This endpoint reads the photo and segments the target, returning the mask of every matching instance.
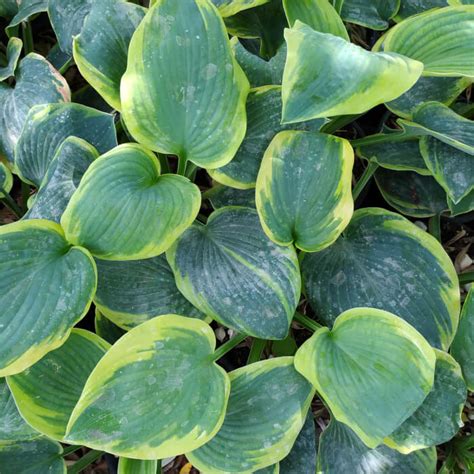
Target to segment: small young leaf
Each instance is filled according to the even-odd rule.
[[[0,163],[0,188],[3,190],[0,190],[0,198],[6,197],[5,196],[4,192],[8,194],[11,190],[13,185],[13,178],[12,174],[10,170],[6,165],[1,162]]]
[[[0,82],[5,80],[15,75],[15,72],[22,49],[23,45],[22,41],[19,38],[13,37],[9,39],[6,53],[7,57],[7,65],[3,67],[0,67]]]

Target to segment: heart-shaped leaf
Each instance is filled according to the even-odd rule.
[[[137,144],[125,144],[117,147],[94,161],[84,175],[78,188],[72,197],[62,217],[61,222],[69,241],[87,247],[93,255],[103,259],[118,260],[134,260],[154,257],[164,252],[184,231],[193,222],[199,211],[201,199],[199,189],[186,178],[172,174],[160,175],[160,165],[155,155],[151,152]],[[101,205],[97,207],[97,199],[101,200]]]
[[[201,471],[208,473],[237,472],[244,474],[253,472],[280,461],[289,453],[302,427],[312,399],[314,395],[314,391],[310,384],[294,369],[292,356],[266,360],[243,367],[230,373],[231,387],[227,413],[223,424],[218,433],[207,444],[196,450],[185,454],[191,463]]]
[[[294,244],[299,248],[308,252],[319,251],[333,243],[339,236],[350,221],[354,206],[351,193],[352,171],[354,156],[352,148],[347,140],[328,135],[316,133],[289,131],[278,133],[266,150],[258,176],[256,187],[256,204],[262,226],[265,232],[274,242],[284,245]]]
[[[212,329],[202,321],[174,315],[166,315],[148,321],[133,329],[116,342],[100,361],[89,378],[79,401],[71,417],[66,437],[69,441],[109,452],[121,456],[152,460],[176,455],[200,447],[212,438],[223,423],[230,386],[227,374],[212,359],[215,346],[215,338]]]
[[[12,76],[14,76],[23,45],[22,41],[19,38],[13,37],[9,39],[6,53],[7,59],[7,63],[4,67],[0,67],[0,82],[5,80]]]
[[[113,116],[79,104],[70,103],[66,104],[52,104],[33,107],[27,117],[26,123],[15,150],[15,163],[23,179],[40,187],[47,172],[49,166],[60,146],[66,138],[73,136],[83,139],[96,148],[99,153],[104,153],[117,145],[117,141]]]
[[[255,187],[257,177],[265,150],[269,145],[273,137],[280,131],[289,129],[318,131],[325,122],[324,118],[292,125],[281,125],[281,86],[267,86],[253,89],[250,93],[247,100],[247,119],[248,123],[246,135],[237,153],[230,163],[220,168],[213,170],[209,170],[209,174],[217,181],[234,188],[247,189]]]
[[[316,32],[306,25],[297,21],[292,29],[284,30],[288,48],[288,54],[283,77],[282,89],[283,109],[282,115],[284,123],[292,123],[315,118],[362,113],[381,103],[395,99],[415,84],[424,68],[421,63],[399,55],[370,52],[341,38],[328,34]]]
[[[122,112],[128,129],[136,140],[153,150],[179,156],[205,168],[216,168],[229,162],[235,154],[245,134],[246,123],[245,102],[249,87],[247,79],[232,54],[224,24],[215,6],[207,0],[158,0],[149,11],[133,36],[130,44],[127,70],[122,80],[121,89]]]
[[[306,255],[302,262],[302,272],[307,298],[318,317],[329,325],[342,312],[351,308],[365,306],[387,310],[403,318],[415,327],[435,348],[447,349],[452,341],[458,324],[460,301],[458,281],[453,264],[441,245],[437,240],[398,214],[375,208],[367,208],[356,211],[343,236],[334,244],[321,252]]]
[[[95,334],[81,329],[73,329],[67,341],[59,348],[50,352],[39,361],[21,373],[8,377],[7,381],[22,417],[39,432],[53,439],[63,441],[68,421],[74,408],[80,397],[85,384],[91,372],[108,349],[110,345]]]
[[[60,145],[53,159],[48,168],[45,176],[38,191],[35,195],[34,203],[24,217],[27,219],[46,219],[59,223],[62,215],[71,197],[77,188],[83,175],[92,162],[98,157],[98,153],[96,149],[85,141],[76,137],[69,137]]]
[[[369,448],[375,448],[419,407],[430,391],[433,385],[436,357],[434,351],[423,337],[405,321],[388,312],[369,308],[355,308],[345,312],[336,319],[333,329],[321,328],[299,348],[295,356],[295,368],[312,382],[329,407],[336,419],[350,426]]]
[[[190,302],[181,294],[176,286],[175,279],[164,254],[157,257],[143,260],[126,261],[122,262],[102,260],[96,259],[98,274],[98,287],[94,302],[103,314],[116,324],[128,330],[156,316],[167,314],[177,314],[204,319],[205,315],[192,306]]]
[[[87,17],[79,35],[74,38],[74,59],[82,75],[101,95],[114,109],[121,110],[120,93],[120,81],[126,69],[128,48],[132,36],[145,14],[145,9],[140,6],[120,0],[102,0],[98,2],[93,2],[91,10]],[[99,38],[97,34],[98,30],[102,33]]]
[[[61,227],[53,222],[42,220],[27,220],[0,227],[0,329],[0,376],[12,375],[22,371],[34,364],[46,354],[62,345],[68,337],[71,329],[87,312],[96,289],[96,270],[94,262],[88,251],[80,247],[73,247],[65,239]]]
[[[341,16],[345,21],[367,27],[376,30],[386,30],[389,26],[389,22],[397,13],[400,6],[400,0],[344,0],[342,4]]]
[[[225,207],[213,212],[208,220],[207,225],[196,223],[186,231],[167,253],[167,257],[175,276],[177,287],[191,303],[205,314],[212,317],[227,326],[255,337],[267,339],[284,339],[288,332],[289,326],[299,299],[301,281],[296,253],[293,247],[285,247],[275,244],[266,236],[261,227],[256,210],[238,207]]]
[[[15,86],[11,87],[4,83],[0,83],[0,129],[4,132],[0,133],[0,151],[12,164],[14,160],[14,149],[24,125],[29,111],[34,105],[70,101],[70,91],[66,80],[41,56],[31,53],[20,61],[15,76]]]

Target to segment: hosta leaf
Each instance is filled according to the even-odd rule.
[[[71,197],[77,188],[82,177],[89,166],[98,156],[97,150],[82,139],[70,136],[59,147],[52,161],[47,170],[38,192],[36,193],[34,203],[24,217],[28,219],[46,219],[59,223],[62,215]]]
[[[11,18],[17,13],[18,9],[18,5],[16,1],[17,0],[4,0],[0,5],[0,17],[7,18]]]
[[[156,474],[157,470],[157,460],[143,460],[120,457],[118,465],[118,474]]]
[[[137,144],[125,144],[117,147],[94,161],[85,173],[77,190],[72,197],[62,217],[61,222],[69,241],[87,247],[93,255],[103,259],[118,260],[133,260],[154,257],[165,251],[174,241],[193,221],[198,213],[201,199],[199,189],[185,177],[171,174],[160,175],[160,165],[154,154]],[[97,207],[97,199],[100,199],[101,205]]]
[[[174,315],[167,315],[148,321],[133,329],[112,346],[93,371],[87,382],[82,395],[70,419],[67,440],[122,456],[151,460],[175,455],[200,447],[215,435],[223,422],[230,386],[227,374],[211,360],[216,341],[212,329],[202,321]]]
[[[9,169],[6,165],[1,162],[0,163],[0,198],[2,198],[11,191],[13,184],[13,177]]]
[[[57,37],[61,50],[71,56],[72,52],[73,38],[81,32],[85,19],[90,11],[94,0],[48,0],[48,12],[51,23]],[[102,32],[101,39],[106,32],[104,30],[96,30]],[[103,3],[103,0],[98,3]]]
[[[29,110],[35,105],[48,103],[70,101],[70,91],[66,81],[44,58],[32,52],[20,61],[15,77],[15,86],[11,87],[6,84],[0,83],[0,128],[2,132],[0,136],[0,154],[4,155],[11,163],[14,159],[14,149],[26,120]]]
[[[389,26],[389,20],[393,18],[397,13],[400,6],[400,0],[344,0],[342,6],[341,15],[344,20],[345,21],[357,24],[376,30],[386,30]]]
[[[39,433],[26,423],[19,413],[14,400],[5,379],[0,379],[0,447],[6,443],[11,443],[39,437]]]
[[[438,241],[398,214],[375,208],[367,208],[356,211],[343,236],[334,244],[321,252],[306,255],[302,262],[302,272],[308,301],[320,319],[330,325],[340,313],[351,308],[365,306],[387,310],[403,318],[416,328],[434,347],[445,349],[449,347],[457,328],[460,303],[460,298],[456,272],[450,259]]]
[[[362,146],[357,149],[357,155],[371,162],[377,163],[380,167],[391,170],[398,171],[414,171],[422,175],[431,175],[420,152],[418,139],[408,138],[407,140],[381,143]]]
[[[288,54],[283,77],[282,95],[283,101],[283,122],[289,123],[321,117],[362,113],[381,103],[395,99],[413,86],[420,76],[423,68],[421,63],[399,55],[370,52],[341,38],[331,35],[317,32],[297,20],[293,28],[284,31],[288,47]]]
[[[332,330],[323,327],[299,348],[295,356],[295,368],[312,382],[329,407],[336,419],[350,426],[368,447],[375,448],[419,407],[432,388],[436,358],[433,350],[425,339],[411,326],[399,317],[382,310],[367,308],[355,308],[342,313],[336,320]]]
[[[458,363],[450,355],[435,349],[436,359],[434,386],[420,407],[385,440],[386,445],[405,454],[423,448],[441,444],[450,440],[462,426],[461,415],[467,395],[466,386]]]
[[[394,19],[398,22],[404,19],[419,13],[435,8],[448,6],[448,0],[401,0],[400,7],[396,16]]]
[[[262,226],[266,234],[276,243],[286,245],[293,243],[299,248],[308,252],[319,251],[333,243],[339,236],[351,219],[354,205],[351,192],[352,170],[354,159],[353,151],[348,141],[328,135],[316,133],[289,131],[278,133],[266,150],[258,176],[256,188],[256,204]]]
[[[280,461],[289,453],[303,425],[314,391],[310,384],[294,369],[292,356],[266,360],[243,367],[230,373],[231,387],[228,408],[224,423],[215,437],[202,447],[186,454],[191,463],[200,470],[209,474],[236,472],[244,474],[253,472]]]
[[[281,85],[283,72],[286,59],[286,43],[281,46],[273,57],[268,60],[268,61],[250,52],[242,45],[236,36],[230,42],[235,56],[239,64],[242,68],[249,80],[251,87],[257,87],[269,85]],[[247,103],[247,109],[250,97],[253,93],[250,93]],[[247,110],[247,117],[249,115]]]
[[[270,241],[261,228],[256,210],[247,208],[233,207],[225,207],[213,212],[208,220],[207,225],[196,223],[186,231],[167,253],[167,257],[174,274],[178,288],[193,305],[207,315],[227,326],[255,337],[267,339],[285,339],[288,329],[299,299],[301,281],[296,253],[293,247],[282,247]]]
[[[420,150],[424,158],[434,177],[443,188],[454,203],[458,203],[463,197],[467,196],[474,187],[474,157],[470,154],[461,151],[432,137],[423,137],[420,141]]]
[[[45,12],[47,9],[48,4],[48,0],[17,0],[18,6],[18,11],[13,18],[7,27],[6,30],[7,35],[12,36],[14,32],[14,27],[20,25],[20,23],[28,21],[30,17],[38,13]]]
[[[283,4],[290,28],[298,20],[309,26],[314,30],[323,33],[329,33],[349,41],[349,36],[342,20],[332,5],[328,0],[283,0]]]
[[[216,209],[228,206],[239,206],[255,208],[255,191],[253,188],[244,190],[237,189],[217,184],[212,187],[211,189],[206,192],[205,197],[210,201],[213,208]]]
[[[134,32],[144,16],[145,10],[140,6],[120,0],[103,0],[92,3],[92,8],[79,35],[74,38],[74,59],[82,75],[104,98],[109,104],[117,110],[121,110],[120,93],[120,82],[127,66],[127,56],[129,43]],[[100,31],[101,35],[96,34]]]
[[[95,315],[94,325],[95,327],[95,331],[98,335],[111,344],[113,344],[124,335],[126,331],[116,325],[106,317],[98,310],[96,308]]]
[[[60,444],[45,437],[41,437],[33,440],[19,441],[7,444],[0,444],[0,463],[2,474],[66,474],[66,464],[62,457],[63,449]]]
[[[441,141],[465,153],[474,155],[474,121],[465,118],[455,112],[448,107],[438,102],[427,102],[416,109],[414,113],[412,122],[400,119],[398,122],[407,132],[415,133],[420,136],[432,136]]]
[[[213,4],[217,7],[221,16],[226,17],[234,15],[243,10],[245,10],[259,6],[269,2],[271,0],[211,0]]]
[[[422,218],[430,217],[445,212],[448,208],[447,197],[445,191],[432,176],[424,176],[417,173],[419,172],[400,172],[383,169],[378,169],[375,174],[375,179],[378,187],[382,195],[389,205],[403,214],[411,217]]]
[[[432,101],[437,101],[449,106],[472,81],[471,78],[461,77],[462,78],[440,77],[420,77],[413,87],[396,99],[385,104],[392,112],[404,118],[411,119],[413,114],[418,107],[425,102]]]
[[[345,474],[349,472],[356,474],[410,474],[436,474],[437,455],[435,447],[417,451],[408,455],[404,455],[383,445],[373,449],[368,448],[349,427],[332,419],[329,425],[320,437],[318,465],[317,472],[323,474]]]
[[[235,154],[245,134],[246,123],[245,102],[249,86],[246,77],[232,54],[224,24],[215,7],[207,0],[159,0],[149,11],[134,34],[130,45],[127,70],[121,82],[121,98],[124,118],[128,129],[137,141],[156,151],[178,155],[204,168],[216,168],[229,162]]]
[[[474,4],[454,7],[448,7],[425,12],[407,19],[390,29],[387,34],[383,36],[375,46],[375,50],[381,48],[387,52],[395,52],[424,63],[423,76],[442,76],[455,77],[459,76],[474,77],[474,56],[470,46],[474,41]]]
[[[105,353],[109,349],[110,345],[95,334],[81,329],[73,329],[68,339],[61,347],[48,353],[39,361],[21,373],[8,377],[7,381],[19,410],[25,420],[38,431],[51,438],[62,441],[65,433],[68,421],[74,408],[80,397],[87,379],[94,368]]]
[[[96,259],[98,274],[98,287],[94,302],[101,312],[117,325],[126,329],[130,329],[156,316],[167,314],[180,314],[186,316],[204,318],[205,316],[192,306],[177,289],[173,273],[168,264],[165,255],[163,254],[157,257],[149,259],[119,262]]]
[[[464,378],[470,391],[474,391],[474,288],[471,288],[463,306],[459,327],[458,331],[451,347],[451,353],[461,366]]]
[[[313,415],[310,410],[307,416],[304,424],[288,456],[281,460],[280,465],[280,474],[314,474],[316,471],[317,453],[316,448],[316,433]]]
[[[273,138],[278,132],[288,129],[298,129],[318,131],[325,122],[325,119],[318,119],[308,122],[301,123],[294,126],[281,124],[281,109],[282,105],[281,92],[281,86],[267,86],[252,90],[248,96],[247,105],[247,117],[248,123],[246,135],[237,153],[230,163],[223,167],[208,172],[217,181],[229,186],[241,189],[246,189],[255,187],[257,177],[265,151]]]
[[[104,153],[117,145],[113,116],[79,104],[69,103],[67,104],[54,104],[38,106],[32,109],[28,115],[26,123],[19,140],[15,152],[15,162],[21,176],[26,180],[40,187],[50,164],[63,141],[70,136],[75,136],[88,142],[96,148],[99,153]]]
[[[474,191],[472,191],[458,203],[456,204],[448,198],[448,206],[451,213],[451,216],[455,216],[471,212],[474,208]]]
[[[0,82],[5,80],[12,76],[14,76],[23,45],[22,41],[19,38],[13,37],[9,39],[6,54],[7,58],[7,62],[6,66],[0,68]]]
[[[72,247],[65,239],[61,227],[54,223],[42,220],[30,220],[15,223],[0,227],[0,377],[18,373],[32,365],[49,352],[62,345],[69,335],[71,329],[87,312],[96,288],[96,271],[94,262],[89,253],[81,247]]]

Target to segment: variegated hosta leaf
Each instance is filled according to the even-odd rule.
[[[255,189],[251,188],[251,189],[242,190],[225,186],[224,185],[216,184],[210,190],[206,191],[204,197],[208,199],[214,209],[229,206],[239,206],[255,208]]]
[[[273,243],[262,230],[256,210],[242,207],[225,207],[213,212],[208,220],[207,225],[196,223],[185,232],[181,237],[167,252],[167,258],[174,273],[178,289],[193,305],[204,313],[229,327],[258,338],[271,339],[285,339],[300,296],[301,281],[296,252],[292,246],[284,247]]]
[[[376,30],[386,30],[389,26],[389,22],[398,12],[400,5],[400,0],[344,0],[342,4],[341,16],[345,21],[357,24]]]
[[[85,141],[77,137],[71,136],[62,142],[48,168],[39,190],[35,196],[34,202],[24,217],[27,219],[46,219],[59,223],[62,215],[71,197],[77,188],[82,177],[89,166],[98,156],[97,150],[91,145]]]
[[[423,76],[435,76],[456,77],[461,76],[474,77],[474,56],[470,45],[474,42],[474,5],[465,5],[431,10],[409,18],[398,24],[379,40],[373,49],[382,49],[387,52],[398,53],[423,63],[424,67]],[[432,34],[436,30],[436,35]]]
[[[256,204],[262,226],[266,234],[275,242],[282,245],[292,244],[307,252],[319,251],[333,243],[340,235],[351,219],[354,205],[351,192],[352,170],[354,159],[353,149],[347,140],[324,134],[306,132],[289,131],[278,133],[266,150],[258,176],[256,187]]]
[[[59,45],[62,51],[72,57],[73,38],[81,32],[85,20],[91,9],[93,3],[97,3],[92,0],[48,0],[48,14],[54,31],[57,37]],[[95,31],[101,33],[101,40],[106,32],[105,29]],[[104,3],[105,0],[101,0],[99,3]]]
[[[34,105],[70,101],[70,90],[66,81],[42,56],[31,53],[21,60],[16,71],[15,80],[15,86],[11,87],[4,83],[0,83],[0,131],[0,154],[4,155],[12,164],[14,160],[14,149],[25,123],[28,113]]]
[[[295,370],[292,357],[283,357],[261,361],[238,369],[230,373],[231,387],[227,412],[223,425],[215,437],[202,447],[186,454],[191,463],[202,472],[212,474],[237,472],[241,474],[247,474],[274,464],[288,455],[304,423],[314,392],[310,384]]]
[[[448,210],[448,205],[446,193],[436,180],[431,176],[425,175],[421,175],[417,172],[407,171],[401,172],[385,169],[378,169],[375,174],[375,180],[379,190],[387,203],[401,213],[407,216],[419,218],[424,218],[429,217],[443,213]]]
[[[59,441],[63,440],[68,421],[90,374],[99,361],[110,347],[108,343],[95,334],[81,329],[73,329],[67,340],[61,347],[48,353],[39,361],[21,373],[7,377],[7,381],[19,410],[24,419],[39,432]]]
[[[2,474],[66,474],[66,465],[62,455],[63,449],[60,444],[45,437],[41,437],[32,440],[18,441],[6,444],[0,444],[0,464]]]
[[[193,222],[199,211],[201,199],[199,189],[185,177],[172,174],[160,175],[160,164],[153,153],[137,144],[125,144],[117,147],[94,161],[84,175],[77,190],[73,195],[61,219],[61,223],[70,242],[84,246],[96,257],[111,260],[134,260],[154,257],[164,252],[183,232]],[[97,206],[98,199],[102,205]]]
[[[94,262],[88,251],[80,247],[73,247],[65,239],[61,227],[55,223],[43,220],[27,220],[0,227],[0,377],[19,373],[34,364],[46,354],[62,345],[69,335],[71,329],[87,312],[96,289],[96,270]]]
[[[448,107],[438,102],[426,102],[416,109],[411,122],[401,119],[397,122],[406,130],[410,133],[416,134],[420,136],[431,136],[467,154],[474,155],[474,121],[465,118],[455,112]]]
[[[383,445],[373,449],[368,448],[349,427],[344,424],[332,419],[329,425],[320,437],[317,472],[323,474],[344,474],[348,473],[359,474],[413,474],[436,474],[437,454],[434,447],[414,452],[408,455],[404,455]]]
[[[217,181],[229,186],[241,189],[247,189],[255,187],[257,177],[265,151],[275,135],[282,130],[295,129],[318,131],[325,122],[324,118],[292,125],[285,125],[281,123],[281,110],[282,106],[281,93],[281,86],[268,86],[254,89],[250,92],[247,102],[247,116],[248,124],[245,138],[232,161],[223,167],[213,170],[209,170],[209,174]]]
[[[133,36],[129,50],[127,70],[122,80],[121,87],[122,112],[128,129],[134,138],[152,150],[177,155],[205,168],[216,168],[229,162],[235,154],[245,134],[246,125],[245,102],[249,86],[247,79],[233,56],[223,21],[214,5],[208,0],[159,0],[149,11]]]
[[[283,103],[283,122],[289,123],[321,117],[362,113],[381,103],[397,98],[415,84],[424,68],[421,63],[399,55],[370,52],[339,37],[314,31],[309,26],[297,21],[293,27],[285,32],[288,48],[288,54],[283,77],[282,93]]]
[[[143,460],[120,457],[118,464],[118,474],[157,474],[157,460]]]
[[[111,344],[113,344],[124,335],[126,331],[116,325],[106,317],[96,308],[94,324],[95,328],[95,332],[102,338]]]
[[[422,137],[420,141],[420,150],[428,167],[431,171],[434,177],[443,188],[454,203],[458,203],[474,189],[474,156],[459,150],[433,137]],[[472,148],[474,153],[474,145]]]
[[[386,142],[362,146],[357,149],[357,155],[386,169],[397,171],[414,171],[419,174],[424,175],[429,175],[431,174],[425,163],[424,159],[420,152],[419,143],[419,139],[415,138],[409,138],[403,141]]]
[[[104,153],[114,147],[117,142],[113,116],[79,104],[69,103],[67,104],[53,104],[37,106],[30,110],[26,122],[15,150],[15,163],[22,178],[40,187],[50,165],[60,146],[67,137],[74,136],[83,139],[95,147],[99,153]]]
[[[425,102],[432,101],[437,101],[449,106],[472,82],[472,78],[460,77],[420,77],[413,87],[396,99],[385,104],[392,112],[406,119],[411,119],[417,107]]]
[[[432,346],[447,350],[457,329],[460,304],[460,298],[457,275],[450,259],[439,242],[400,215],[379,208],[367,208],[356,211],[344,234],[336,243],[321,252],[306,255],[302,262],[302,272],[308,301],[319,318],[330,325],[341,312],[351,308],[365,306],[387,310],[403,318],[420,332]]]
[[[290,28],[298,20],[309,26],[314,30],[323,33],[329,33],[342,38],[348,41],[350,40],[349,36],[342,20],[332,5],[328,0],[283,0],[283,4]]]
[[[0,198],[2,198],[11,191],[13,184],[13,177],[9,169],[6,165],[1,162],[0,163]]]
[[[176,314],[203,319],[204,315],[191,305],[177,289],[172,270],[171,270],[164,254],[150,259],[119,262],[96,259],[98,274],[98,287],[94,302],[101,312],[117,325],[128,330],[154,317],[166,314]]]
[[[79,35],[74,38],[74,59],[82,75],[102,96],[109,104],[117,110],[121,110],[120,93],[120,81],[126,69],[128,48],[132,35],[143,18],[146,10],[140,6],[120,0],[102,0],[98,2],[93,2],[91,10]]]
[[[274,56],[267,61],[259,56],[250,52],[242,45],[237,37],[233,37],[230,42],[237,61],[242,68],[253,88],[269,85],[281,85],[283,72],[286,59],[286,44],[283,44],[278,50]],[[249,97],[247,100],[247,109],[248,105]],[[251,126],[248,122],[247,127]],[[252,91],[249,96],[252,95]],[[247,116],[249,115],[247,110]]]
[[[4,67],[0,67],[0,82],[5,80],[12,76],[14,76],[23,45],[22,41],[19,38],[13,37],[9,39],[6,53],[7,63]]]
[[[243,10],[245,10],[259,6],[269,2],[271,0],[211,0],[213,4],[217,7],[222,17],[228,17],[234,15]]]
[[[450,355],[435,349],[436,360],[434,384],[431,391],[418,409],[385,440],[385,444],[405,454],[423,448],[441,444],[446,442],[453,438],[463,424],[461,415],[467,396],[466,384],[463,379],[460,366]]]
[[[472,191],[458,203],[456,204],[448,198],[448,205],[451,215],[451,216],[455,216],[460,215],[471,212],[474,208],[474,191]]]
[[[27,424],[18,411],[17,407],[5,379],[0,379],[0,445],[7,443],[11,443],[36,438],[40,436],[40,434]]]
[[[394,20],[398,22],[402,21],[404,19],[419,13],[435,8],[448,6],[449,0],[401,0],[400,7]]]
[[[316,431],[313,416],[310,410],[306,418],[306,420],[288,456],[281,460],[279,472],[281,474],[314,474],[316,471],[317,456],[316,439]]]
[[[14,35],[14,28],[24,22],[28,21],[30,17],[39,13],[47,11],[48,0],[16,0],[18,5],[18,10],[5,30],[8,36]]]
[[[216,434],[223,422],[230,388],[229,379],[225,371],[212,361],[212,356],[215,346],[215,338],[212,329],[202,321],[174,315],[166,315],[148,321],[133,329],[112,346],[93,371],[87,382],[81,397],[71,417],[66,437],[69,441],[109,452],[121,456],[152,460],[172,456],[200,447]]]
[[[470,391],[474,391],[474,288],[472,286],[464,303],[460,320],[459,328],[451,348],[451,353],[461,366],[464,378]]]
[[[300,347],[295,356],[295,368],[311,381],[330,409],[335,418],[351,427],[367,446],[375,448],[419,407],[430,391],[433,385],[436,358],[434,351],[427,342],[415,329],[402,319],[386,311],[368,308],[354,308],[343,313],[336,319],[332,331],[324,327],[315,332],[313,336]]]

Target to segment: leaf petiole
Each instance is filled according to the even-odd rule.
[[[314,332],[322,328],[323,326],[302,313],[296,312],[295,311],[294,317],[293,319],[307,329]]]
[[[359,180],[355,186],[352,192],[354,201],[357,199],[379,166],[378,164],[373,162],[369,162],[368,166],[367,166]]]
[[[212,356],[212,361],[217,361],[247,338],[247,335],[241,334],[237,334],[217,349]]]

